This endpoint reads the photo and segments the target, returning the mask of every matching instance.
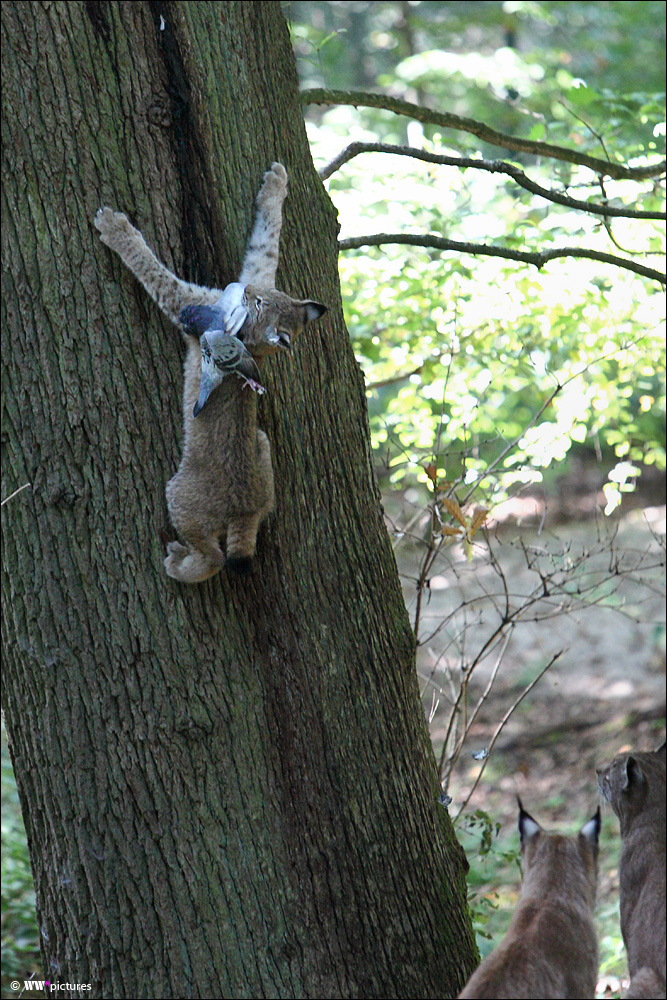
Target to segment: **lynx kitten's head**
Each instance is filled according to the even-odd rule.
[[[539,879],[546,871],[573,878],[576,871],[588,886],[588,890],[594,895],[597,879],[597,864],[599,837],[601,826],[600,808],[583,827],[576,837],[546,833],[533,817],[524,810],[520,799],[518,799],[519,811],[518,825],[521,844],[521,860],[525,884],[533,875]]]

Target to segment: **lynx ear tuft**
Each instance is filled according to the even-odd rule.
[[[304,304],[306,315],[306,321],[313,321],[319,319],[327,310],[326,306],[313,300],[307,300],[302,304]]]
[[[601,816],[600,809],[599,806],[595,814],[584,826],[580,832],[580,835],[593,844],[597,846],[601,827]]]
[[[519,807],[519,812],[518,827],[520,835],[521,844],[527,841],[533,840],[541,831],[541,827],[533,817],[524,810],[520,799],[517,795],[517,800]]]

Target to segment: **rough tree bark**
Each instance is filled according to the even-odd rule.
[[[363,383],[343,326],[336,269],[336,218],[309,156],[286,25],[278,3],[3,2],[3,379],[6,391],[4,496],[27,481],[32,485],[3,507],[4,707],[35,877],[46,979],[92,984],[92,997],[446,997],[455,994],[476,961],[465,901],[464,860],[438,795],[437,775],[417,692],[413,643],[372,472]],[[329,315],[302,335],[291,355],[268,361],[259,418],[273,445],[278,509],[260,533],[256,568],[250,578],[217,577],[201,586],[180,586],[163,573],[164,537],[172,537],[162,489],[178,464],[182,350],[177,333],[98,238],[91,221],[101,203],[128,212],[163,261],[189,280],[222,285],[236,277],[262,172],[277,158],[291,173],[278,286],[328,303]]]

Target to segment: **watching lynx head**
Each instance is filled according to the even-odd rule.
[[[665,803],[665,743],[654,752],[634,752],[617,754],[608,766],[597,770],[599,789],[605,800],[609,802],[620,820],[622,837],[632,826],[637,817],[648,809],[661,807],[664,817]]]
[[[545,833],[539,824],[524,810],[519,798],[519,825],[524,892],[530,887],[546,894],[550,882],[555,877],[565,879],[573,892],[578,891],[591,907],[594,903],[596,890],[598,847],[601,822],[599,807],[596,813],[575,837]]]

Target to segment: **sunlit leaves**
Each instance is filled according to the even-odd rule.
[[[589,447],[608,461],[664,465],[664,297],[652,283],[598,262],[576,259],[554,260],[541,270],[500,259],[387,245],[340,255],[343,302],[355,352],[367,378],[371,428],[379,462],[394,483],[420,482],[430,488],[429,468],[446,465],[448,480],[465,488],[478,502],[494,503],[508,491],[534,481],[566,458],[573,445]],[[417,87],[423,100],[488,122],[499,129],[636,164],[655,153],[664,131],[664,96],[646,93],[654,79],[639,63],[624,88],[620,63],[606,77],[585,71],[588,52],[594,69],[601,39],[610,51],[627,50],[627,63],[649,44],[631,18],[620,33],[610,22],[623,20],[625,7],[576,4],[512,5],[517,31],[539,18],[555,48],[467,47],[454,30],[439,32],[437,11],[453,26],[458,5],[412,4],[410,16],[427,18],[421,27],[432,43],[400,60],[384,84],[397,94]],[[508,176],[427,164],[385,154],[365,154],[350,161],[327,182],[341,217],[341,237],[395,231],[432,233],[456,240],[535,250],[572,245],[638,257],[664,251],[664,226],[647,220],[605,219],[559,206],[521,189]],[[337,107],[321,115],[321,126],[308,125],[316,163],[325,163],[351,140],[417,142],[433,152],[498,156],[469,135],[419,126],[410,133],[408,123],[384,112]],[[516,160],[537,182],[585,200],[664,211],[664,188],[660,182],[607,181],[603,189],[594,175],[571,164]],[[609,502],[633,485],[632,475],[621,483],[610,479],[607,490]],[[385,21],[375,29],[392,39],[389,7],[373,5]]]

